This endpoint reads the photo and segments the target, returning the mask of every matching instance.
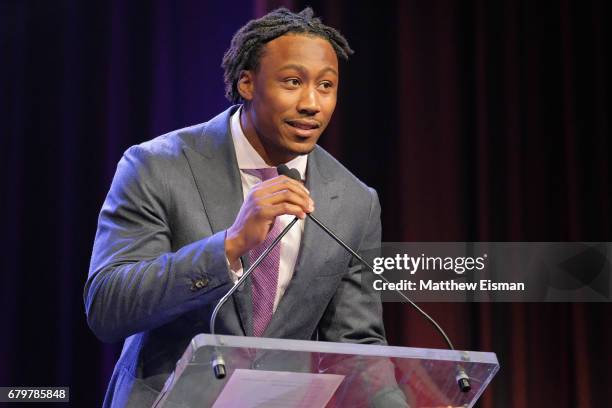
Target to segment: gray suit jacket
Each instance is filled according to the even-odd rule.
[[[122,353],[116,365],[104,403],[104,407],[150,406],[193,336],[209,330],[209,318],[215,303],[231,286],[224,248],[225,231],[233,222],[243,201],[241,181],[229,128],[230,115],[238,108],[233,106],[208,122],[172,132],[128,149],[120,161],[111,187],[101,211],[84,296],[88,324],[99,339],[108,342],[125,340]],[[312,222],[307,220],[293,277],[264,335],[270,337],[385,344],[380,297],[367,282],[372,274],[353,261],[347,253]],[[316,215],[349,244],[360,251],[377,248],[380,244],[380,208],[377,195],[321,148],[317,146],[309,155],[306,182],[317,208]],[[248,280],[244,288],[236,292],[220,312],[216,327],[218,334],[253,335],[251,288]],[[248,259],[244,256],[243,262],[248,268]]]

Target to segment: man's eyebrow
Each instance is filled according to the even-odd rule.
[[[303,65],[295,64],[286,64],[279,69],[280,71],[289,69],[293,69],[302,72],[306,70],[304,66]]]
[[[338,72],[333,68],[331,67],[327,67],[323,69],[320,74],[322,74],[329,71],[330,72],[335,75],[338,76]]]
[[[291,63],[292,64],[287,64],[283,66],[278,70],[281,71],[289,69],[293,69],[299,71],[303,73],[306,72],[306,68],[302,65]],[[326,67],[318,74],[321,75],[328,71],[337,76],[339,76],[337,72],[334,68],[330,67]]]

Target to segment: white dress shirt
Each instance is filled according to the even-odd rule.
[[[231,116],[230,127],[238,165],[240,170],[243,194],[243,200],[253,186],[261,181],[258,177],[249,174],[243,170],[265,168],[269,167],[249,142],[241,127],[240,121],[241,107]],[[299,220],[282,239],[280,243],[281,247],[279,272],[276,295],[273,308],[274,312],[292,277],[298,254],[304,226],[304,220]],[[298,169],[303,180],[306,172],[308,155],[300,155],[285,164],[290,168]],[[294,219],[294,215],[282,215],[280,217],[281,229]],[[243,268],[236,270],[230,270],[230,274],[234,283],[242,276]]]

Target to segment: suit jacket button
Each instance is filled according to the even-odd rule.
[[[208,285],[208,280],[207,278],[203,278],[198,280],[195,282],[195,288],[200,289],[201,289]]]

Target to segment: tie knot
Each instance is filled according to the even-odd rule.
[[[268,167],[270,168],[251,169],[245,170],[246,172],[255,176],[259,178],[263,181],[273,178],[278,176],[278,172],[276,168],[274,167]]]

